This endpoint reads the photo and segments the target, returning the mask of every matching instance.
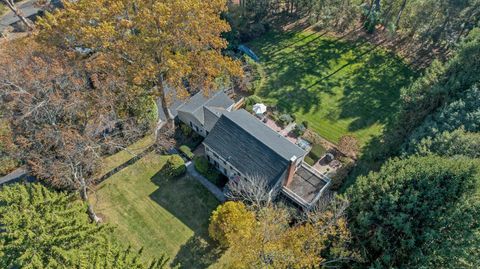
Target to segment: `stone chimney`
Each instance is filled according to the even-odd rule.
[[[297,158],[296,156],[292,156],[291,160],[290,158],[290,163],[288,169],[286,179],[284,185],[286,187],[288,187],[292,181],[295,173],[296,171],[296,162]]]

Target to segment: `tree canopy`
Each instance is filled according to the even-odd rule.
[[[229,30],[229,24],[220,19],[220,13],[226,11],[226,0],[201,1],[195,0],[138,1],[122,0],[118,1],[110,0],[93,1],[81,0],[65,3],[65,8],[46,16],[39,21],[40,32],[38,36],[40,40],[70,50],[84,50],[94,54],[96,67],[113,72],[120,66],[131,83],[141,86],[148,92],[161,98],[163,110],[169,122],[173,123],[173,119],[168,109],[173,97],[186,98],[189,92],[203,91],[207,93],[219,85],[219,79],[241,74],[240,64],[230,58],[222,55],[222,51],[227,45],[221,34]]]
[[[219,206],[212,216],[209,230],[212,238],[219,241],[223,246],[228,248],[226,254],[231,265],[235,268],[261,268],[265,267],[278,268],[315,268],[326,264],[338,266],[356,258],[356,253],[350,249],[351,237],[342,211],[329,210],[310,213],[306,220],[296,225],[291,225],[292,217],[285,208],[271,205],[255,210],[249,209],[241,202],[228,202],[223,205]]]
[[[480,246],[480,223],[478,218],[480,210],[480,179],[479,162],[465,158],[449,159],[436,156],[413,157],[403,160],[393,160],[385,164],[379,172],[358,178],[355,187],[349,190],[348,195],[351,199],[350,214],[353,234],[358,237],[359,243],[365,250],[365,259],[378,268],[390,267],[439,268],[479,267],[478,246]]]
[[[113,269],[150,268],[164,268],[167,261],[163,256],[148,264],[144,264],[141,257],[141,252],[135,252],[130,249],[123,249],[115,242],[110,239],[113,227],[106,225],[98,225],[90,222],[85,212],[86,204],[74,199],[70,194],[50,190],[39,184],[16,184],[0,188],[0,221],[1,225],[0,240],[0,268],[109,268]]]

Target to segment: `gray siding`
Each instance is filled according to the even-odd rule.
[[[178,119],[184,123],[192,128],[195,132],[204,137],[206,136],[206,133],[204,127],[198,120],[194,115],[182,111],[178,111]]]

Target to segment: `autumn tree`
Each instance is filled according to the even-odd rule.
[[[186,98],[192,92],[202,91],[206,93],[218,87],[221,81],[231,75],[237,75],[241,73],[240,65],[235,61],[222,55],[221,50],[227,47],[227,43],[220,35],[230,29],[228,23],[220,19],[220,13],[226,11],[226,0],[203,1],[195,0],[138,1],[122,0],[118,1],[110,0],[91,1],[87,0],[65,2],[65,8],[48,15],[39,21],[40,29],[39,38],[49,44],[54,44],[62,48],[72,50],[81,48],[95,54],[97,58],[96,64],[110,70],[115,70],[120,66],[125,66],[127,76],[131,82],[144,88],[148,93],[160,97],[163,111],[167,118],[168,125],[173,127],[173,118],[168,108],[173,97]],[[160,119],[155,133],[166,123]]]
[[[114,269],[127,268],[158,268],[164,268],[167,261],[166,257],[161,257],[148,264],[143,263],[141,253],[135,252],[130,249],[122,249],[117,242],[112,240],[113,227],[93,224],[84,213],[86,205],[66,193],[53,191],[39,184],[14,184],[0,189],[0,221],[2,228],[0,235],[0,268],[110,268]]]
[[[277,206],[270,206],[253,211],[249,210],[240,202],[228,202],[228,209],[220,206],[211,218],[210,231],[211,237],[218,241],[224,246],[229,248],[226,254],[233,268],[316,268],[324,265],[339,266],[356,257],[355,252],[350,250],[350,236],[343,213],[336,214],[331,209],[319,211],[316,217],[311,216],[305,220],[291,226],[292,218],[287,209]]]
[[[236,202],[228,201],[217,208],[212,214],[210,220],[209,231],[210,237],[219,242],[222,247],[228,247],[234,244],[238,239],[249,237],[255,223],[255,214],[247,210],[246,206],[241,202]]]
[[[102,155],[111,148],[119,149],[128,143],[128,138],[133,139],[143,134],[139,127],[141,125],[133,114],[128,113],[119,105],[128,94],[127,88],[120,78],[98,73],[92,73],[85,67],[86,63],[78,59],[70,61],[71,56],[43,46],[29,39],[12,42],[5,48],[5,52],[0,59],[0,76],[1,104],[5,109],[5,117],[10,125],[15,148],[10,154],[25,162],[33,175],[55,187],[78,192],[84,201],[88,203],[88,189],[93,182],[100,167]],[[88,212],[92,220],[99,221],[93,209],[89,204]]]

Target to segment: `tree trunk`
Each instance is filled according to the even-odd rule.
[[[83,201],[87,204],[87,213],[91,221],[97,223],[101,222],[101,218],[97,216],[93,209],[92,205],[89,203],[88,199],[87,188],[85,180],[82,178],[80,181],[81,186],[80,187],[80,196]]]
[[[14,14],[31,30],[34,30],[34,26],[25,18],[22,11],[17,8],[14,2],[14,0],[3,0],[3,1]]]
[[[166,98],[167,97],[165,91],[165,83],[164,83],[162,75],[160,75],[158,80],[157,81],[157,85],[158,94],[161,99],[162,106],[162,110],[165,115],[166,119],[165,123],[160,117],[158,121],[155,132],[155,137],[157,138],[158,137],[158,133],[162,127],[166,124],[169,129],[172,130],[175,128],[174,118],[169,109],[169,105]]]

